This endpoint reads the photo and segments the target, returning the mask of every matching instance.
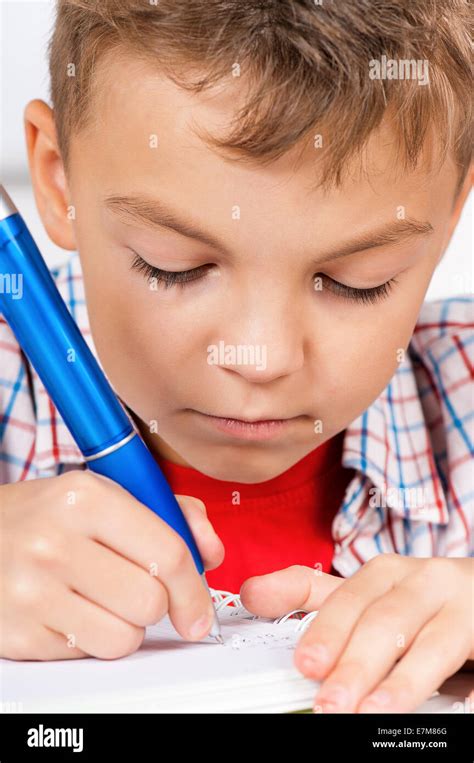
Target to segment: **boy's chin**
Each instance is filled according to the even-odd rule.
[[[246,484],[257,484],[277,477],[288,469],[299,460],[298,457],[277,458],[274,452],[265,452],[255,453],[255,449],[248,453],[242,448],[239,453],[215,456],[210,450],[207,454],[204,446],[196,457],[190,453],[187,460],[190,466],[206,476],[218,480]]]

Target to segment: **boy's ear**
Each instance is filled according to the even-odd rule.
[[[68,218],[69,196],[64,168],[57,142],[53,111],[43,100],[35,99],[28,103],[24,112],[24,123],[30,173],[37,207],[46,231],[53,242],[60,247],[67,250],[76,250],[76,245],[72,221]]]

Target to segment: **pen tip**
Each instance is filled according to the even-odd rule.
[[[218,643],[223,644],[224,644],[224,640],[222,636],[219,634],[218,633],[215,637],[215,639]]]

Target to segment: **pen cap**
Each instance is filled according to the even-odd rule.
[[[0,309],[22,348],[39,376],[81,451],[87,457],[119,442],[134,430],[133,422],[125,411],[84,339],[70,313],[25,223],[1,185],[0,188]]]

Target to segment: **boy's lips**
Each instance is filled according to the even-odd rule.
[[[238,439],[259,440],[266,440],[277,436],[286,430],[291,423],[304,418],[302,415],[293,417],[276,419],[266,418],[262,418],[249,420],[213,415],[194,410],[193,412],[198,414],[210,423],[213,427],[229,435]]]

